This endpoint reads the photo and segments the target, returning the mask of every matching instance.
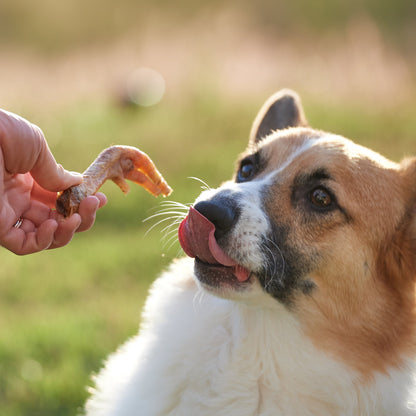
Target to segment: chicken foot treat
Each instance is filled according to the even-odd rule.
[[[77,212],[80,202],[88,196],[95,194],[108,178],[119,186],[123,193],[129,192],[129,186],[125,180],[126,179],[130,180],[140,185],[153,195],[156,196],[160,195],[167,196],[173,191],[159,172],[150,158],[144,153],[134,147],[128,146],[111,146],[100,153],[96,159],[87,169],[83,174],[83,182],[79,185],[67,189],[60,194],[56,202],[56,206],[57,212],[67,217]]]

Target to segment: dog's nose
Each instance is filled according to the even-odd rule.
[[[226,232],[230,230],[236,222],[238,218],[238,211],[237,207],[230,203],[225,203],[222,201],[216,201],[213,200],[209,201],[202,201],[197,203],[194,207],[199,212],[211,222],[215,225],[215,236],[217,239],[223,236]]]

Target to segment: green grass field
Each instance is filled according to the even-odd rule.
[[[0,415],[5,416],[66,416],[79,414],[85,401],[91,374],[98,370],[103,359],[121,343],[136,332],[140,318],[140,312],[150,284],[180,251],[177,243],[169,248],[161,233],[162,225],[145,234],[155,221],[142,222],[160,209],[161,200],[156,200],[139,187],[133,187],[128,196],[123,196],[114,184],[108,182],[103,189],[110,201],[98,214],[95,227],[91,231],[76,236],[70,246],[21,258],[1,249],[0,299]],[[208,98],[200,95],[177,106],[166,101],[151,109],[122,109],[109,103],[99,102],[82,103],[72,108],[46,114],[30,107],[24,115],[42,127],[59,162],[69,169],[82,171],[101,149],[111,144],[127,144],[137,146],[150,155],[175,191],[169,199],[185,203],[191,202],[199,194],[201,184],[189,177],[199,177],[214,187],[231,176],[236,155],[244,149],[251,123],[264,97],[253,99],[251,103],[232,102],[218,95],[212,95]],[[345,135],[373,148],[397,160],[407,154],[415,153],[415,102],[405,110],[384,112],[359,108],[337,108],[306,100],[305,107],[311,125]]]

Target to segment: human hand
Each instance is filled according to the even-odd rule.
[[[19,255],[28,254],[52,248],[62,247],[70,242],[75,232],[88,230],[94,223],[97,209],[106,204],[106,197],[101,192],[82,201],[79,208],[79,213],[65,219],[54,210],[57,192],[78,184],[82,182],[82,175],[66,171],[62,166],[57,164],[48,146],[42,131],[36,126],[16,115],[0,110],[0,245]]]

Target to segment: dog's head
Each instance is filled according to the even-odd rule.
[[[339,355],[363,373],[397,362],[414,346],[416,255],[416,159],[397,164],[368,149],[339,136],[308,128],[298,96],[291,91],[285,90],[273,96],[265,104],[254,122],[248,148],[240,158],[234,178],[217,189],[203,192],[179,230],[180,240],[187,254],[195,258],[195,273],[203,288],[219,296],[253,302],[259,307],[269,307],[276,303],[283,304],[297,315],[304,329],[316,344]]]

